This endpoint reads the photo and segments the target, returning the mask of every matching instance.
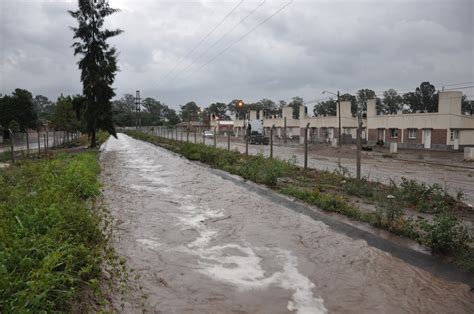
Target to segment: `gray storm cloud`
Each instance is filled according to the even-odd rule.
[[[119,61],[120,68],[115,85],[117,96],[140,89],[144,97],[155,97],[175,108],[192,99],[203,106],[215,101],[227,102],[235,98],[255,101],[265,97],[275,100],[288,99],[297,95],[309,100],[323,98],[321,91],[325,89],[353,92],[360,88],[369,88],[380,91],[392,88],[403,90],[416,87],[422,81],[428,80],[438,86],[445,84],[474,81],[474,6],[472,1],[408,1],[404,0],[382,1],[296,1],[203,68],[196,70],[289,1],[267,1],[254,13],[206,54],[202,53],[259,5],[260,1],[245,1],[187,59],[181,60],[239,1],[143,1],[110,0],[111,5],[122,11],[109,19],[108,26],[112,28],[118,27],[126,31],[111,42],[120,50]],[[76,1],[35,1],[1,0],[0,8],[0,93],[9,93],[17,86],[54,99],[61,94],[80,93],[81,87],[75,58],[71,49],[72,33],[69,28],[76,22],[66,12],[77,7]],[[466,89],[465,93],[474,99],[474,89]],[[180,62],[180,66],[168,74]]]

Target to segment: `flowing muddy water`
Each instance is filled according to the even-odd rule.
[[[107,204],[118,221],[116,243],[117,250],[140,276],[136,284],[142,287],[145,300],[137,290],[126,294],[124,313],[143,311],[170,313],[287,313],[365,312],[380,313],[470,313],[474,312],[474,296],[467,285],[442,280],[387,253],[367,245],[365,241],[353,239],[334,231],[325,224],[291,210],[211,172],[206,168],[188,161],[156,146],[120,134],[118,139],[111,138],[104,144],[101,159],[103,170],[104,193]],[[121,299],[117,296],[117,307]]]

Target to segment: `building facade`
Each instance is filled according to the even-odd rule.
[[[370,145],[380,145],[389,146],[391,142],[396,142],[400,148],[411,148],[449,150],[457,150],[467,146],[474,146],[474,116],[461,113],[462,92],[454,91],[441,91],[439,95],[439,101],[438,112],[432,113],[401,113],[386,115],[377,115],[375,98],[367,101],[367,117],[362,119],[362,138]],[[337,142],[339,135],[339,120],[341,129],[341,143],[355,143],[358,119],[351,114],[351,103],[347,101],[342,101],[336,116],[329,116],[307,117],[304,106],[300,106],[298,119],[293,119],[293,110],[290,106],[283,108],[281,117],[264,118],[262,112],[250,111],[248,115],[249,120],[261,119],[265,131],[268,136],[270,128],[274,127],[274,133],[277,138],[299,139],[300,143],[304,142],[305,127],[309,124],[308,141],[313,142]],[[243,136],[243,129],[245,121],[241,119],[234,122],[234,131],[236,136]]]

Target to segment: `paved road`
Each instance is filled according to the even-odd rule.
[[[124,312],[203,313],[368,313],[470,313],[474,312],[474,295],[468,286],[438,278],[360,240],[355,240],[335,231],[323,222],[311,219],[229,180],[225,179],[204,167],[188,161],[153,145],[119,134],[118,140],[111,137],[103,146],[101,158],[105,200],[118,222],[116,233],[116,248],[141,277],[136,283],[143,288],[146,300],[137,292],[127,293]]]

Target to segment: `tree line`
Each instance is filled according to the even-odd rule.
[[[55,129],[68,131],[85,130],[85,127],[81,109],[85,100],[82,95],[65,96],[61,95],[55,102],[49,100],[46,96],[40,95],[33,96],[28,90],[18,88],[13,91],[11,95],[0,95],[0,130],[10,129],[14,132],[24,132],[29,129],[36,129],[47,123],[51,127]]]

